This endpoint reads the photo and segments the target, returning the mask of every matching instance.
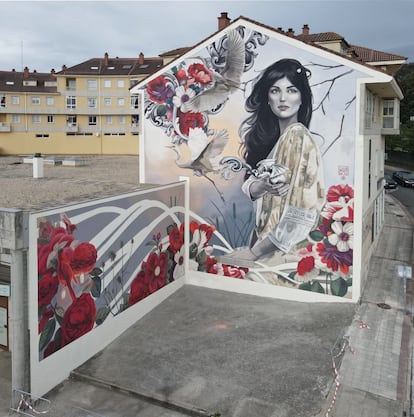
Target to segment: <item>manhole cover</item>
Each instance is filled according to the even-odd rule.
[[[383,303],[378,303],[377,306],[383,309],[387,309],[385,310],[391,309],[391,306],[389,304]]]

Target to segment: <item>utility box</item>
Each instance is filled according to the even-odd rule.
[[[42,157],[40,153],[35,153],[33,159],[32,158],[33,164],[33,177],[36,178],[42,178],[44,175],[44,162]]]

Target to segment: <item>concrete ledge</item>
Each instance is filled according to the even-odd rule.
[[[74,157],[72,158],[67,158],[62,160],[62,165],[65,166],[84,166],[86,165],[86,161],[87,160]]]

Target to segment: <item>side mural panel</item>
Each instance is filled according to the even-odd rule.
[[[208,256],[201,259],[190,255],[193,268],[215,274],[228,275],[260,282],[347,297],[352,296],[354,155],[356,80],[363,75],[354,69],[296,47],[286,41],[273,38],[240,26],[152,80],[145,85],[145,166],[146,182],[163,183],[181,175],[191,175],[191,216],[199,221],[210,224],[215,230],[209,243],[212,249]]]
[[[31,247],[37,247],[35,257],[37,276],[37,324],[31,325],[39,331],[32,332],[38,352],[38,360],[42,362],[48,357],[100,326],[110,326],[113,319],[137,303],[184,275],[184,185],[174,185],[161,188],[59,209],[32,215]],[[193,228],[198,229],[199,225],[194,223]]]

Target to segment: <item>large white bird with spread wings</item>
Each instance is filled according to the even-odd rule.
[[[223,129],[215,133],[212,139],[209,140],[206,133],[200,128],[190,129],[187,145],[174,145],[170,147],[177,155],[176,164],[179,167],[185,169],[191,169],[196,176],[204,177],[211,182],[224,201],[223,195],[217,187],[214,181],[206,174],[211,173],[217,173],[220,168],[219,162],[221,154],[228,142],[229,136],[227,130]],[[183,149],[185,149],[189,155],[183,155]]]
[[[240,88],[241,77],[244,70],[245,60],[245,45],[243,39],[237,30],[235,29],[228,33],[227,38],[227,48],[225,64],[224,68],[221,74],[217,72],[212,72],[212,87],[196,95],[181,106],[181,111],[186,112],[201,112],[211,110],[223,103],[227,100],[230,94]]]

